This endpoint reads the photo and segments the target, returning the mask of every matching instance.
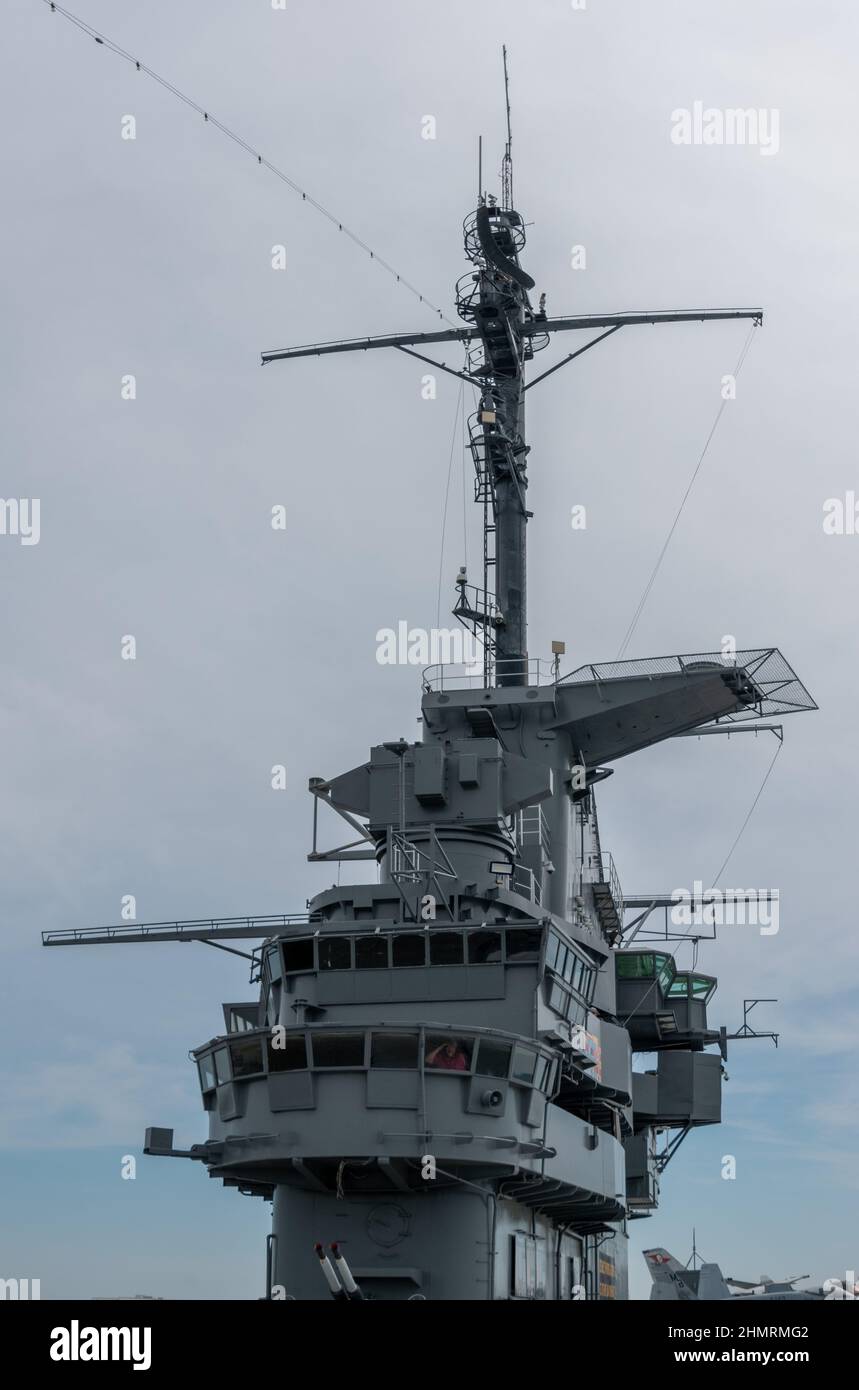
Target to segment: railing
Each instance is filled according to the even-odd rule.
[[[582,881],[591,885],[604,884],[608,886],[609,893],[621,923],[623,919],[623,905],[624,901],[618,874],[611,854],[606,851],[599,854],[592,854],[587,856],[582,872]]]
[[[520,894],[538,906],[541,906],[541,883],[529,866],[519,865],[515,869],[511,879],[511,890]]]
[[[483,672],[462,664],[443,664],[426,667],[422,673],[423,690],[440,692],[452,690],[492,688],[487,686]],[[555,667],[553,662],[537,658],[501,659],[494,662],[494,673],[496,680],[499,675],[506,677],[518,676],[523,687],[555,684]]]
[[[673,675],[697,678],[709,672],[719,674],[737,691],[740,708],[719,716],[719,723],[729,723],[755,719],[762,714],[767,716],[817,708],[816,703],[779,650],[774,648],[737,650],[729,656],[720,651],[625,660],[583,666],[559,680],[560,687],[626,679],[656,678]]]
[[[515,817],[515,836],[517,844],[522,847],[539,845],[546,856],[550,855],[551,837],[546,818],[541,805],[533,805],[520,810]]]

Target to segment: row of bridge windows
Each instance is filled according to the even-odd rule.
[[[204,1093],[228,1082],[274,1073],[313,1069],[362,1070],[368,1067],[389,1070],[415,1070],[421,1067],[428,1071],[478,1075],[548,1090],[555,1064],[552,1056],[508,1039],[484,1036],[477,1038],[453,1032],[420,1034],[416,1031],[288,1030],[277,1028],[251,1036],[246,1035],[196,1054],[200,1083]]]
[[[352,937],[336,935],[289,939],[280,942],[284,974],[322,971],[338,971],[440,966],[537,963],[540,959],[544,931],[539,928],[476,929],[466,931],[447,929],[380,933]],[[587,1000],[592,996],[596,976],[594,966],[554,929],[548,933],[545,967]]]

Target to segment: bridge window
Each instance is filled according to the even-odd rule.
[[[468,934],[468,960],[470,964],[501,962],[501,933],[496,931],[474,931]]]
[[[439,931],[430,933],[430,965],[462,965],[464,958],[462,933],[446,931]]]
[[[319,939],[319,965],[321,970],[347,970],[351,968],[352,961],[351,952],[351,942],[350,938],[332,937]]]
[[[217,1083],[217,1079],[214,1062],[213,1055],[210,1053],[205,1055],[198,1060],[198,1068],[200,1079],[201,1088],[204,1092],[213,1089]]]
[[[528,1049],[517,1045],[514,1049],[513,1055],[512,1080],[528,1084],[532,1082],[537,1058],[535,1053]]]
[[[572,995],[558,981],[552,981],[548,997],[549,1006],[562,1017],[566,1017],[572,1008]]]
[[[556,966],[558,951],[561,944],[560,939],[555,932],[550,932],[547,943],[545,963],[546,970],[554,970]]]
[[[538,961],[542,942],[542,931],[539,927],[532,929],[511,929],[506,932],[506,958],[508,963],[513,962]]]
[[[285,940],[282,945],[284,964],[284,970],[288,973],[311,971],[314,969],[314,947],[312,938],[293,941]]]
[[[534,1087],[539,1090],[544,1090],[549,1064],[548,1059],[540,1054],[537,1059],[536,1069],[533,1080]]]
[[[508,1075],[512,1050],[512,1045],[483,1037],[479,1043],[477,1059],[475,1070],[477,1074],[495,1078],[506,1078]]]
[[[230,1047],[233,1077],[237,1079],[263,1072],[262,1046],[258,1037],[237,1042],[233,1042]]]
[[[387,969],[389,964],[388,949],[388,939],[382,934],[356,938],[355,943],[355,959],[356,969]]]
[[[425,1066],[429,1068],[450,1071],[468,1072],[471,1068],[471,1057],[474,1044],[472,1040],[449,1035],[428,1035],[425,1044]]]
[[[669,955],[659,953],[654,956],[654,961],[658,982],[664,991],[668,990],[669,986],[675,975],[676,967],[673,957]]]
[[[344,1068],[364,1066],[365,1037],[364,1033],[340,1033],[324,1034],[314,1033],[312,1038],[313,1060],[315,1066],[321,1068]]]
[[[642,978],[649,979],[654,977],[654,959],[652,953],[630,952],[617,952],[616,957],[616,970],[619,978],[629,979]]]
[[[306,1069],[308,1065],[306,1043],[304,1033],[277,1033],[267,1039],[268,1072],[276,1072]]]
[[[228,1053],[226,1048],[218,1048],[213,1054],[216,1073],[218,1084],[223,1084],[227,1082],[231,1079]]]
[[[423,966],[426,961],[426,946],[425,935],[412,933],[410,934],[398,934],[394,936],[392,946],[392,958],[394,967],[408,967]]]
[[[418,1063],[418,1034],[411,1034],[382,1032],[371,1034],[371,1067],[386,1069],[403,1069],[416,1070]]]

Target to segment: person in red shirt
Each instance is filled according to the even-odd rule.
[[[437,1068],[462,1071],[468,1070],[468,1060],[459,1040],[451,1039],[440,1044],[426,1054],[426,1065]]]

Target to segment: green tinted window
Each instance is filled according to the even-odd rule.
[[[616,969],[618,977],[630,979],[635,978],[653,978],[654,972],[654,959],[652,953],[626,952],[617,952],[616,957]]]
[[[655,955],[655,964],[658,981],[664,992],[674,977],[676,969],[674,959],[670,955],[660,954]]]

